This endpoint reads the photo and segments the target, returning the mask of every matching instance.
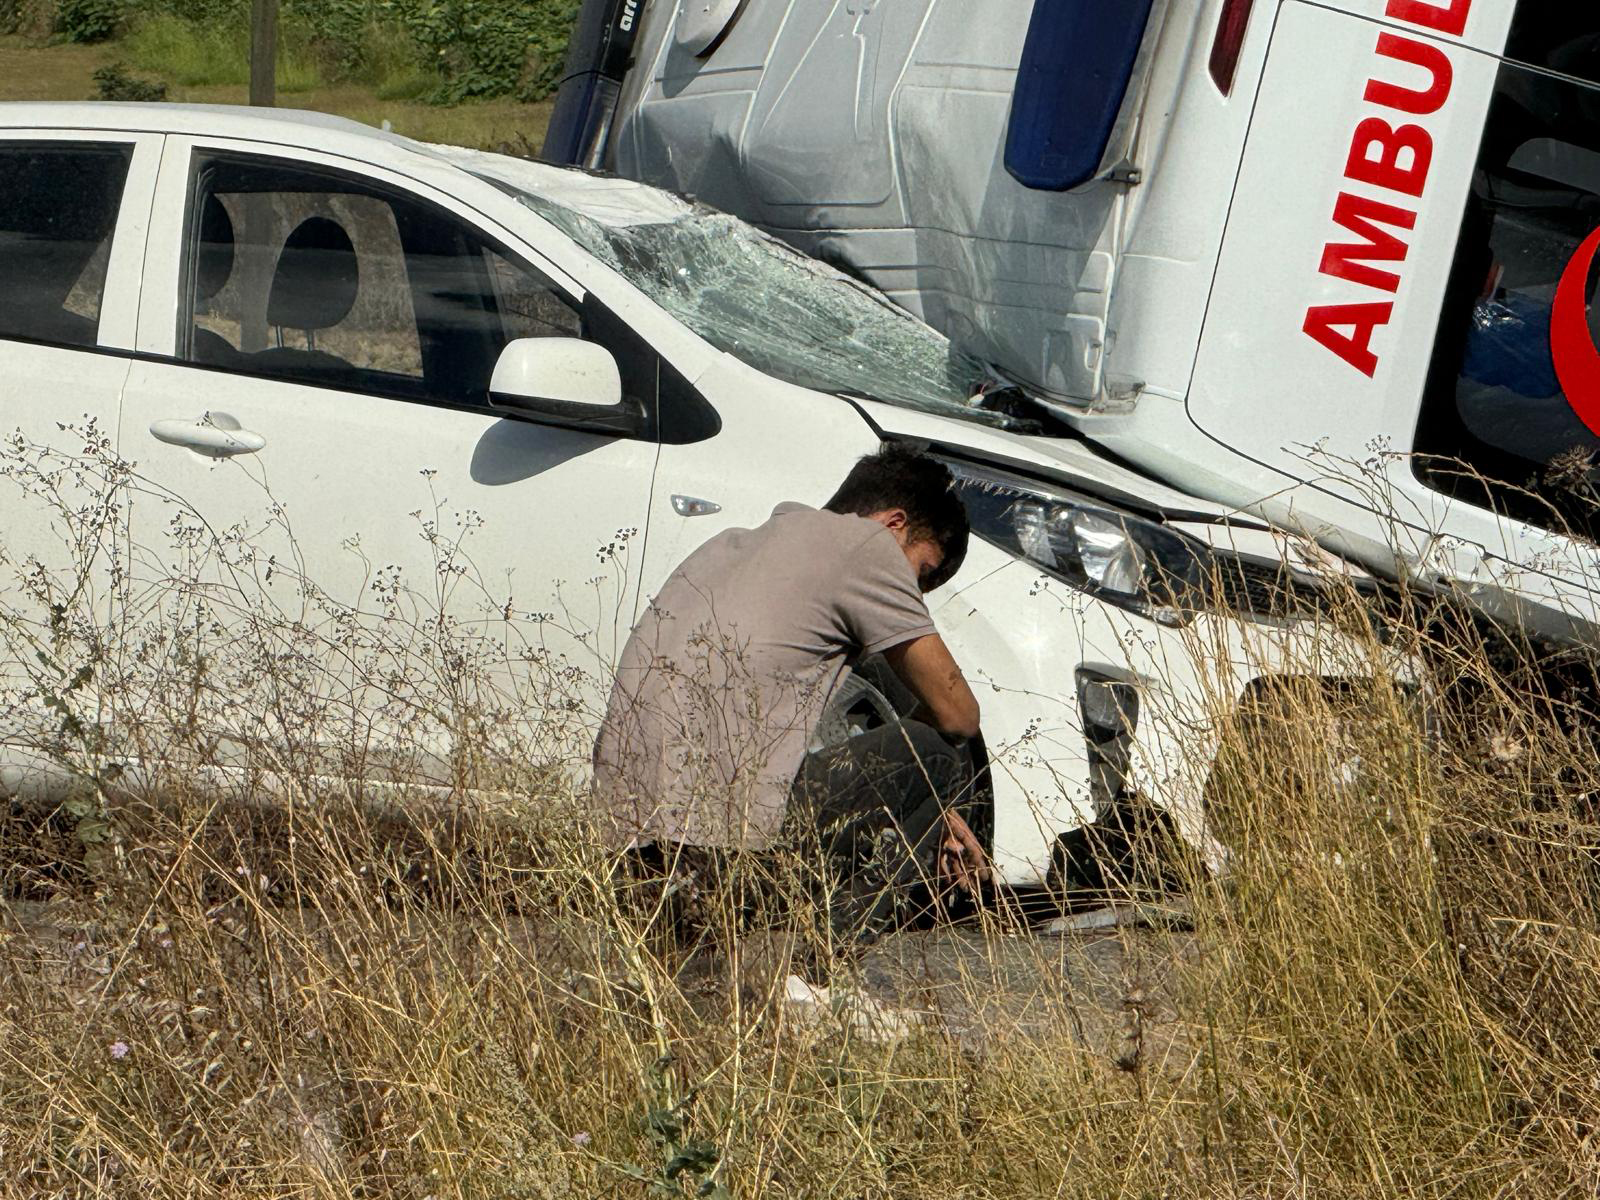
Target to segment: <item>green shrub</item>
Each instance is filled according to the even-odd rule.
[[[124,64],[116,62],[95,70],[92,75],[97,87],[97,99],[108,101],[155,102],[166,101],[167,89],[165,84],[139,78],[130,74]]]
[[[93,43],[108,40],[117,30],[126,15],[122,0],[61,0],[57,12],[57,30],[69,41],[81,43]]]
[[[446,0],[434,5],[418,5],[406,20],[413,37],[436,58],[444,83],[432,98],[439,103],[454,103],[466,98],[513,94],[523,99],[535,99],[547,94],[559,77],[576,5],[563,0],[524,6],[497,0]]]

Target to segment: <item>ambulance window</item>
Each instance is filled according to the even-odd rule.
[[[1593,304],[1600,229],[1600,88],[1505,64],[1486,124],[1418,430],[1416,467],[1425,482],[1449,494],[1533,523],[1594,539],[1600,531],[1600,305]]]
[[[1506,58],[1594,82],[1600,82],[1600,14],[1592,3],[1552,3],[1548,0],[1523,0],[1509,35]]]

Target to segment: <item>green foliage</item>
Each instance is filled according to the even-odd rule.
[[[148,71],[159,71],[180,86],[187,87],[248,84],[248,29],[242,24],[203,24],[166,12],[155,12],[137,22],[124,43],[133,65]]]
[[[55,26],[55,9],[50,0],[0,0],[0,35],[15,34],[42,36],[52,31]]]
[[[278,92],[291,94],[308,91],[321,85],[325,79],[318,49],[310,32],[302,22],[282,22],[279,29],[276,68],[276,84]]]
[[[442,81],[431,63],[424,62],[418,48],[404,28],[392,21],[372,21],[362,31],[358,62],[351,74],[370,87],[379,100],[417,100],[433,94],[440,86]]]
[[[394,96],[424,94],[435,103],[448,104],[471,98],[511,95],[527,101],[547,96],[559,76],[578,0],[330,0],[285,0],[285,16],[301,23],[343,74],[371,80]],[[177,0],[183,3],[213,3],[217,0]]]
[[[154,102],[165,101],[167,97],[166,84],[139,78],[130,74],[124,64],[117,62],[95,70],[92,76],[97,86],[97,99],[115,101]]]
[[[444,82],[433,98],[437,103],[453,103],[466,98],[514,93],[525,100],[542,97],[553,87],[564,61],[567,38],[576,9],[574,4],[549,0],[542,4],[516,5],[500,0],[444,0],[436,5],[402,0],[395,7],[414,6],[402,19],[418,44],[433,56]]]
[[[579,0],[283,0],[280,19],[278,85],[285,92],[305,90],[330,79],[358,80],[372,88],[381,100],[423,99],[439,105],[508,95],[527,102],[547,96],[559,77]],[[238,86],[248,82],[248,5],[242,0],[133,0],[138,10],[129,39],[129,58],[141,69],[160,72],[181,86]],[[124,0],[65,0],[63,5],[114,12],[120,21]],[[0,0],[0,24],[8,6],[27,0]]]
[[[92,43],[106,40],[116,32],[124,19],[125,11],[122,0],[61,0],[57,12],[57,29],[69,42]]]
[[[249,83],[248,28],[242,14],[235,20],[208,23],[158,10],[137,21],[125,42],[133,63],[145,71],[158,72],[183,87],[243,86]],[[280,28],[277,67],[277,86],[282,92],[306,91],[321,83],[321,73],[310,33],[304,26],[285,21]]]
[[[250,7],[249,0],[143,0],[145,11],[151,15],[167,15],[206,28],[218,29],[233,28],[247,32]]]
[[[658,1059],[649,1070],[648,1089],[655,1104],[645,1116],[644,1132],[660,1154],[660,1166],[652,1168],[629,1165],[621,1168],[626,1175],[646,1186],[647,1195],[665,1200],[684,1196],[686,1186],[692,1195],[707,1200],[729,1200],[729,1191],[715,1176],[723,1156],[716,1142],[691,1135],[690,1117],[698,1092],[692,1088],[682,1099],[674,1101],[674,1058],[670,1053]]]

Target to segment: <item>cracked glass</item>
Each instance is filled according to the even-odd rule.
[[[710,344],[773,377],[816,391],[868,398],[936,414],[1001,426],[1014,424],[1010,417],[978,407],[973,400],[995,384],[982,362],[955,349],[944,336],[890,302],[876,290],[715,209],[672,199],[670,216],[657,204],[644,220],[600,219],[495,176],[483,176],[572,238]]]

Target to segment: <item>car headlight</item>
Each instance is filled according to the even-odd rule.
[[[1074,588],[1166,624],[1180,624],[1206,605],[1207,583],[1213,574],[1212,550],[1155,522],[1002,470],[944,458],[966,506],[973,533],[1033,563]]]

